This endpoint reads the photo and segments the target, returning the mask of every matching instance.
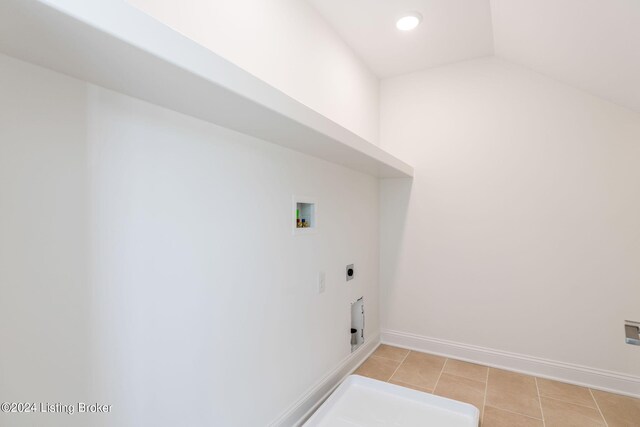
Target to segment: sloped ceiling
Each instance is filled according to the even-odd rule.
[[[640,112],[640,0],[307,0],[316,8],[375,74],[383,78],[477,57],[493,55],[515,62],[628,108]],[[404,33],[394,28],[397,17],[407,11],[419,11],[424,18],[422,23],[415,31]]]
[[[489,0],[308,0],[324,17],[369,67],[375,73],[382,78],[476,57],[493,55],[493,46]],[[396,29],[395,22],[406,11],[418,11],[423,17],[423,23],[411,32],[402,32]]]
[[[640,0],[491,0],[495,50],[496,55],[523,65],[616,103],[640,112]]]

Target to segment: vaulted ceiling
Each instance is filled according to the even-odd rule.
[[[307,0],[316,8],[375,74],[383,78],[477,57],[493,55],[515,62],[616,103],[640,112],[640,0]],[[408,32],[400,32],[395,27],[395,20],[406,11],[418,11],[424,18],[418,29]]]
[[[485,56],[493,54],[491,15],[487,0],[309,0],[350,46],[365,62],[373,72],[382,78],[471,58]],[[415,30],[405,33],[396,29],[395,22],[402,12],[417,11],[423,16],[423,21]]]

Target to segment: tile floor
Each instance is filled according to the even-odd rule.
[[[357,374],[469,403],[481,409],[481,427],[589,427],[594,426],[617,427],[640,427],[640,400],[572,385],[432,355],[389,346],[383,344],[356,370]]]

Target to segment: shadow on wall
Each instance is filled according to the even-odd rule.
[[[66,406],[58,408],[59,413],[53,414],[38,411],[29,413],[0,413],[0,425],[45,425],[52,426],[87,425],[84,416],[69,417],[69,403],[97,399],[92,393],[91,374],[91,349],[86,343],[92,339],[90,316],[91,289],[86,285],[89,279],[89,260],[88,197],[85,190],[88,179],[87,150],[83,142],[86,133],[85,86],[6,57],[0,56],[0,246],[0,340],[2,348],[0,359],[0,394],[5,402],[56,402]]]
[[[384,179],[380,180],[380,289],[382,301],[390,301],[394,296],[391,285],[396,282],[396,276],[406,230],[407,216],[413,181],[411,178],[401,178],[397,179]],[[387,324],[387,315],[385,307],[381,307],[381,327],[385,328]]]

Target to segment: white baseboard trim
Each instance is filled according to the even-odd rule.
[[[561,362],[509,352],[497,350],[392,330],[381,330],[381,343],[423,352],[430,353],[461,360],[550,379],[638,398],[640,397],[640,377],[621,373]]]
[[[371,337],[359,348],[347,357],[335,368],[325,376],[305,393],[292,405],[275,420],[268,425],[271,427],[286,427],[299,426],[308,419],[311,415],[345,378],[349,375],[365,360],[373,353],[380,343],[380,336]]]

